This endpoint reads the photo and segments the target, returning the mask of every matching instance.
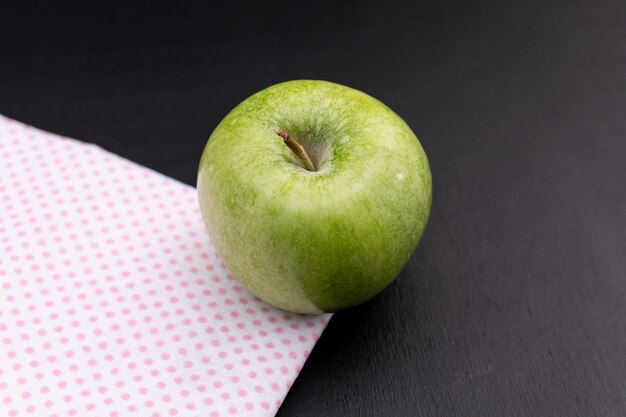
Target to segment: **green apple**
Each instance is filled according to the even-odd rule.
[[[197,184],[201,210],[210,238],[229,270],[253,293],[266,302],[285,310],[310,314],[335,311],[353,306],[371,298],[388,285],[405,265],[423,233],[430,213],[432,180],[427,158],[416,136],[401,118],[381,102],[355,89],[325,81],[297,80],[274,85],[251,96],[231,111],[212,133],[201,158]]]

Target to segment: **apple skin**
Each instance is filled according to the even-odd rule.
[[[432,180],[427,158],[418,140],[407,124],[383,103],[355,89],[325,81],[297,80],[277,84],[252,95],[231,111],[214,130],[205,148],[200,162],[197,187],[201,211],[211,240],[228,268],[250,291],[266,302],[288,311],[311,314],[341,310],[366,301],[384,289],[403,268],[421,238],[429,216],[432,198]],[[277,134],[278,130],[287,132],[303,146],[318,168],[315,172],[305,170],[301,162]]]

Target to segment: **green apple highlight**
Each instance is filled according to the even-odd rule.
[[[369,95],[348,87],[324,81],[298,80],[274,85],[251,96],[230,112],[212,133],[201,158],[198,179],[198,192],[201,211],[211,239],[229,270],[255,295],[278,308],[295,312],[313,314],[344,309],[366,301],[384,289],[401,270],[416,247],[428,221],[432,196],[432,179],[427,158],[419,142],[407,124],[389,108]]]

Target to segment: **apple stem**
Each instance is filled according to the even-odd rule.
[[[278,131],[276,134],[283,138],[284,143],[288,146],[303,163],[306,170],[311,171],[316,171],[315,167],[305,150],[300,144],[285,131]]]

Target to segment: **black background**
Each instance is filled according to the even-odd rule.
[[[372,301],[334,317],[282,407],[278,416],[626,416],[626,7],[625,1],[466,2],[417,0],[405,4],[381,0],[374,3],[266,2],[209,6],[139,2],[105,10],[89,2],[69,8],[4,5],[0,11],[0,113],[47,130],[86,140],[192,185],[201,151],[213,128],[232,107],[251,94],[274,83],[297,78],[325,79],[358,88],[380,99],[401,115],[416,132],[429,156],[434,180],[434,204],[428,229],[418,249],[395,283]]]

